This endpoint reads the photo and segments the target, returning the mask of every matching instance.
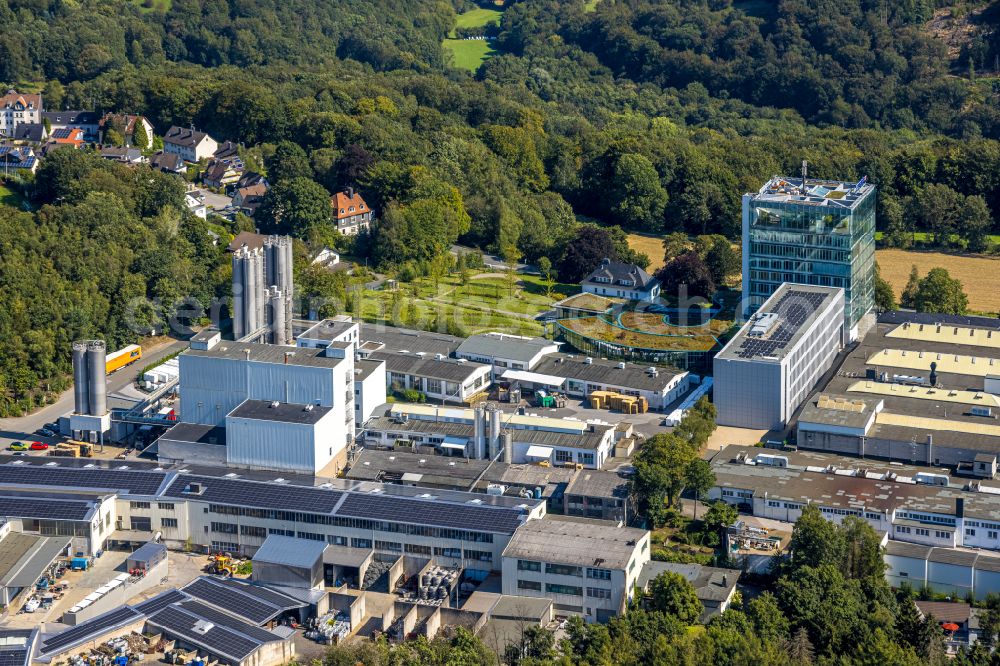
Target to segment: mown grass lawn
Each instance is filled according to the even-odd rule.
[[[456,18],[456,28],[471,28],[480,27],[492,24],[499,24],[502,15],[502,11],[494,9],[484,8],[478,8],[459,14]]]
[[[453,56],[453,63],[455,67],[475,72],[485,60],[499,53],[487,39],[444,39],[443,47],[452,52]]]
[[[19,194],[8,186],[0,183],[0,205],[4,205],[20,209],[22,209],[23,199]]]

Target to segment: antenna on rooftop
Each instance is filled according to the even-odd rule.
[[[808,163],[805,159],[802,162],[802,168],[801,172],[802,178],[802,184],[801,188],[803,196],[807,194],[806,183],[807,180]]]

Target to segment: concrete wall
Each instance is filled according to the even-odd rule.
[[[769,429],[782,426],[783,381],[781,364],[773,362],[727,359],[716,356],[713,363],[714,377],[713,401],[718,411],[717,422],[721,425],[760,429]]]
[[[168,574],[168,560],[163,560],[147,572],[147,575],[130,584],[120,585],[99,599],[76,613],[64,612],[61,620],[64,624],[75,625],[114,609],[127,604],[134,598],[150,589],[159,585]]]

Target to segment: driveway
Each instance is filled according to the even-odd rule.
[[[31,414],[21,417],[0,419],[0,450],[5,451],[12,441],[40,441],[53,445],[62,438],[45,438],[32,434],[46,423],[55,421],[73,410],[73,392],[70,388],[58,398],[55,403],[44,407]],[[107,392],[109,396],[118,393],[129,394],[139,369],[187,347],[188,343],[181,341],[169,341],[149,348],[143,347],[143,357],[136,365],[128,366],[109,376],[107,380]],[[32,453],[45,455],[46,451]]]

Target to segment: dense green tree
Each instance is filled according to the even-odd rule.
[[[656,610],[677,618],[688,625],[694,623],[703,611],[703,606],[690,582],[681,575],[673,572],[665,572],[658,575],[650,582],[649,591],[650,606]]]
[[[713,281],[716,285],[724,285],[730,277],[740,272],[741,268],[741,261],[740,256],[733,248],[729,240],[723,237],[715,239],[705,256],[705,263],[711,274]]]
[[[661,184],[658,173],[650,160],[642,155],[626,154],[618,158],[615,164],[612,178],[611,203],[611,213],[620,223],[630,227],[635,226],[648,231],[659,231],[662,227],[664,210],[669,196]]]
[[[900,302],[903,307],[908,308],[915,308],[917,295],[920,285],[920,276],[916,265],[912,265],[907,283],[902,292]]]
[[[605,258],[616,259],[614,247],[609,233],[605,230],[594,226],[584,225],[578,229],[576,235],[568,244],[564,255],[559,264],[559,275],[563,281],[571,283],[579,282],[597,267]]]
[[[968,300],[963,290],[962,282],[952,278],[945,268],[933,268],[928,273],[919,283],[913,302],[915,309],[919,312],[928,312],[948,314],[966,314],[968,307]]]
[[[291,235],[300,238],[308,238],[312,234],[332,225],[332,213],[330,205],[330,195],[322,186],[307,178],[294,178],[287,181],[278,183],[266,193],[255,217],[266,230]]]
[[[885,311],[896,311],[899,307],[897,303],[894,291],[891,285],[881,275],[878,263],[875,266],[874,289],[874,299],[876,307],[880,310]]]
[[[271,184],[278,184],[297,179],[312,179],[313,171],[306,153],[299,145],[288,141],[282,141],[276,145],[272,154],[265,158],[264,163]]]
[[[675,259],[658,271],[656,276],[662,283],[662,292],[664,297],[680,299],[694,297],[710,298],[715,294],[716,286],[709,269],[695,251],[689,251]]]
[[[715,484],[716,480],[710,464],[706,461],[700,458],[696,458],[690,462],[685,472],[685,485],[694,495],[695,500],[694,509],[694,518],[697,519],[697,508],[702,498]]]

